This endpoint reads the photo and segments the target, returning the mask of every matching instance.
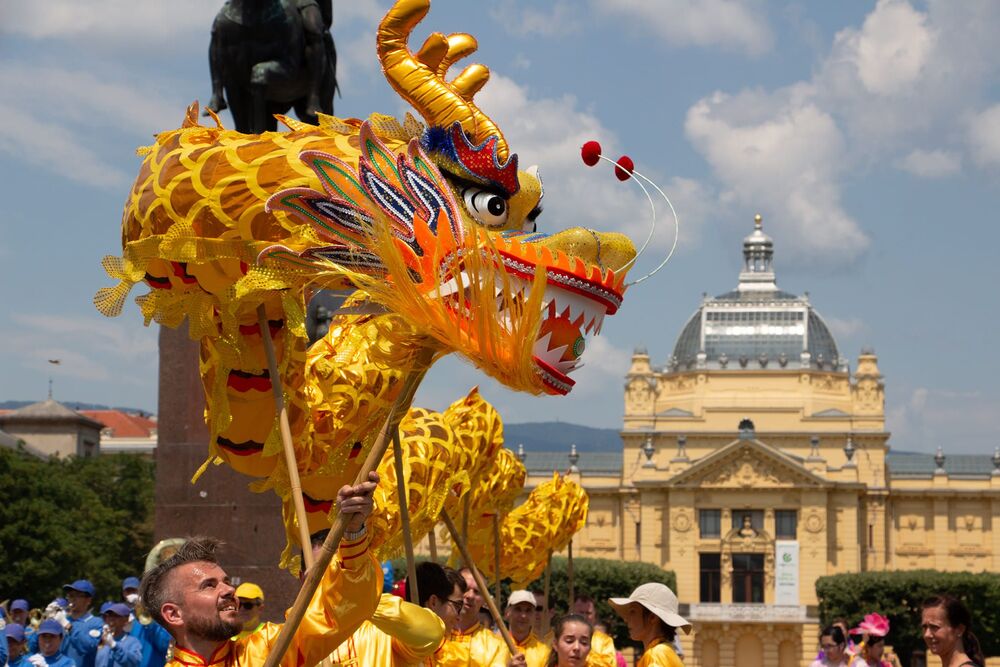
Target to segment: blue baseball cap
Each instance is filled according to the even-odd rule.
[[[95,596],[95,589],[89,580],[81,579],[73,582],[73,583],[64,585],[62,590],[67,591],[71,590],[83,593],[91,597]]]
[[[129,617],[131,612],[130,608],[124,603],[107,603],[106,605],[102,606],[101,611],[102,616],[109,613],[125,618]]]
[[[24,599],[15,599],[10,606],[10,611],[20,610],[28,612],[30,608],[28,601]]]
[[[46,619],[39,624],[36,632],[38,635],[47,634],[52,634],[60,636],[64,636],[64,630],[61,624],[53,619]]]
[[[110,601],[106,601],[100,606],[99,611],[99,615],[103,616],[103,615],[114,603]]]
[[[7,638],[19,643],[25,641],[25,635],[24,628],[22,625],[15,623],[10,623],[5,626],[5,633]]]
[[[131,588],[138,589],[140,585],[140,580],[136,577],[128,577],[123,580],[122,585],[123,590]]]
[[[68,600],[63,597],[58,597],[53,600],[54,603],[63,609],[66,609],[68,606]]]

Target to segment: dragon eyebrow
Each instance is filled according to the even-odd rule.
[[[540,216],[543,211],[543,207],[540,205],[538,205],[534,208],[527,214],[526,219],[531,222],[533,222]]]

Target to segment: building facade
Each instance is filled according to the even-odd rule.
[[[580,454],[573,468],[591,497],[587,525],[573,542],[575,554],[654,563],[677,573],[678,596],[695,631],[683,639],[688,667],[806,666],[818,652],[816,580],[823,575],[873,570],[929,568],[956,571],[1000,570],[1000,528],[992,530],[1000,514],[1000,457],[891,453],[885,426],[884,383],[874,351],[863,349],[852,372],[824,321],[807,298],[778,290],[773,269],[773,244],[758,218],[743,245],[744,263],[736,290],[705,300],[680,333],[665,366],[654,366],[646,349],[636,349],[625,379],[622,453],[614,465],[606,455]],[[528,453],[529,488],[552,474],[533,464]]]

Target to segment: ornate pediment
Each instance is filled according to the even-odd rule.
[[[737,440],[718,451],[694,462],[691,467],[669,481],[669,485],[705,488],[736,489],[814,487],[828,485],[827,481],[803,467],[799,461],[757,440]]]
[[[692,412],[675,407],[670,408],[655,415],[658,417],[692,417],[695,415]]]
[[[815,418],[837,418],[850,417],[849,413],[837,408],[830,408],[815,413],[811,416]]]

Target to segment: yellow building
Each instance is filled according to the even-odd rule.
[[[814,581],[824,575],[871,570],[925,568],[977,571],[1000,569],[1000,531],[991,528],[1000,513],[1000,456],[955,456],[890,453],[885,422],[883,378],[872,350],[863,350],[852,373],[830,331],[807,297],[778,290],[773,269],[773,244],[756,217],[755,229],[743,242],[744,263],[736,290],[703,301],[681,332],[665,367],[654,366],[645,349],[636,349],[626,379],[622,455],[582,453],[573,457],[575,474],[591,496],[588,523],[573,544],[577,555],[645,561],[676,572],[682,610],[696,630],[683,640],[687,667],[807,665],[818,652],[818,623]],[[551,458],[528,452],[529,488],[551,476]]]

